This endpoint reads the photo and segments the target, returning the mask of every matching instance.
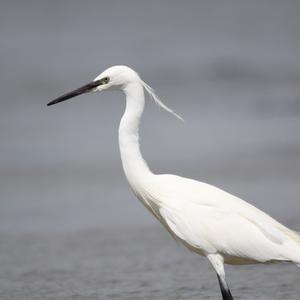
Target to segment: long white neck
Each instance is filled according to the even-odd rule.
[[[144,180],[153,175],[142,156],[140,151],[139,140],[139,124],[143,112],[145,99],[144,98],[144,91],[142,85],[138,82],[133,82],[126,85],[124,92],[126,96],[126,108],[120,123],[119,130],[119,144],[122,163],[125,174],[131,186],[134,190],[138,189],[142,184]]]

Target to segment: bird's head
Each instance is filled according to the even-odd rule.
[[[47,104],[49,106],[69,99],[86,93],[93,92],[100,92],[106,90],[118,89],[122,89],[128,84],[135,81],[139,81],[140,79],[138,75],[135,71],[130,68],[126,66],[114,66],[107,69],[99,75],[91,82],[80,87],[55,99]]]
[[[182,120],[182,118],[165,105],[161,101],[156,95],[153,89],[144,82],[139,76],[137,72],[126,66],[114,66],[107,69],[99,75],[91,82],[80,87],[55,99],[47,104],[48,106],[53,105],[58,103],[83,94],[93,92],[99,92],[107,90],[123,90],[127,88],[132,83],[140,85],[147,91],[156,103],[161,107],[177,117]]]
[[[95,91],[102,91],[111,89],[114,90],[118,89],[121,90],[125,88],[128,84],[136,82],[140,82],[141,80],[138,74],[132,69],[126,66],[119,65],[121,66],[113,66],[107,69],[99,75],[92,81],[101,83],[95,88]]]

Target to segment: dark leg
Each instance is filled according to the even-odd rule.
[[[221,255],[217,254],[208,254],[207,257],[211,263],[215,270],[217,274],[218,279],[221,291],[223,300],[233,300],[233,297],[227,284],[225,279],[224,262],[223,258]]]
[[[219,275],[217,275],[221,291],[223,300],[234,300],[229,288],[228,287],[228,286],[225,281],[225,279],[223,284],[223,281]]]

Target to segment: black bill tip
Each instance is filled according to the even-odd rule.
[[[93,89],[102,84],[101,80],[97,80],[89,83],[71,92],[65,94],[51,101],[46,105],[49,106],[50,106],[64,101],[69,99],[80,95],[86,93],[91,92]]]
[[[65,100],[60,100],[58,97],[57,99],[53,99],[55,100],[49,102],[48,104],[47,102],[47,106],[50,106],[63,101]]]

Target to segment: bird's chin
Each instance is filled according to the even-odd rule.
[[[104,88],[104,87],[100,85],[100,86],[97,87],[92,90],[92,92],[101,92],[106,90],[106,88]]]
[[[101,85],[97,87],[92,91],[96,92],[101,92],[111,90],[115,90],[115,86],[113,86],[105,84],[106,85]]]

